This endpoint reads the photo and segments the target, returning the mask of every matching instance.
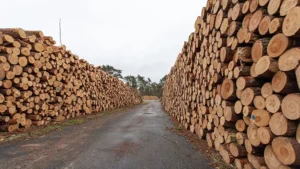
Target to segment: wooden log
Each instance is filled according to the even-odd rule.
[[[271,117],[271,115],[268,111],[264,110],[254,110],[252,113],[251,118],[252,124],[253,122],[256,126],[260,127],[264,127],[268,125]]]
[[[244,165],[244,169],[253,169],[254,167],[253,168],[252,164],[248,163]]]
[[[262,152],[264,150],[259,147],[256,147],[252,145],[248,139],[245,139],[244,144],[246,149],[249,155],[250,154],[258,154]]]
[[[280,10],[280,16],[286,16],[289,11],[295,7],[300,4],[300,1],[296,0],[284,0],[281,5]]]
[[[227,100],[231,100],[237,97],[235,95],[234,93],[235,89],[234,85],[235,86],[232,80],[228,79],[225,79],[222,84],[221,89],[221,95],[223,99]]]
[[[242,113],[243,107],[242,103],[240,102],[242,101],[237,101],[234,106],[234,110],[236,114],[238,114]]]
[[[272,37],[268,44],[267,51],[268,55],[272,58],[276,58],[283,54],[287,49],[292,47],[297,46],[298,42],[292,39],[285,36],[284,34],[280,33]]]
[[[268,6],[268,14],[270,15],[274,15],[279,12],[279,10],[283,0],[270,0]]]
[[[263,156],[259,155],[248,154],[248,160],[252,165],[253,167],[257,169],[257,168],[261,168],[261,167],[266,165],[265,161]]]
[[[242,8],[242,14],[247,14],[249,12],[250,6],[250,1],[245,1]]]
[[[239,59],[243,62],[246,63],[253,63],[253,61],[251,55],[251,49],[253,48],[249,47],[238,47],[236,53],[234,54],[238,56],[235,57]]]
[[[0,125],[0,131],[3,132],[12,132],[18,129],[18,124],[13,124],[15,125]]]
[[[28,36],[32,36],[33,35],[37,37],[38,38],[43,38],[44,36],[43,32],[42,31],[34,30],[26,30],[25,32]]]
[[[260,93],[260,88],[250,87],[246,88],[246,89],[242,91],[241,98],[241,103],[245,106],[247,106],[252,105],[254,97],[259,95]]]
[[[265,39],[260,39],[255,42],[252,47],[251,55],[254,62],[258,62],[258,60],[267,54],[267,49],[270,39],[268,38],[263,38]]]
[[[236,158],[234,162],[235,165],[237,169],[243,169],[244,165],[250,162],[248,160],[247,158]]]
[[[246,131],[246,122],[245,124],[244,120],[241,119],[237,121],[235,125],[237,131],[241,132]]]
[[[0,31],[1,32],[4,34],[7,34],[15,38],[21,38],[23,39],[27,37],[27,36],[24,30],[20,28],[1,28]]]
[[[296,138],[299,144],[300,142],[300,124],[299,122],[296,133]]]
[[[239,117],[234,111],[234,107],[227,106],[224,110],[224,116],[226,120],[226,121],[233,122],[237,121],[239,118]]]
[[[259,38],[260,37],[256,34],[252,32],[248,32],[245,38],[245,43],[252,44],[254,44]]]
[[[296,68],[299,64],[300,58],[300,54],[299,54],[300,49],[298,48],[293,48],[289,50],[288,50],[283,54],[280,57],[278,61],[278,66],[281,71],[290,71]]]
[[[242,146],[236,143],[230,143],[229,146],[230,153],[235,157],[240,157],[238,158],[242,157],[246,157],[247,156],[247,152],[244,146]]]
[[[246,77],[239,77],[236,82],[237,89],[242,90],[248,87],[257,87],[261,85],[261,82],[250,76]]]
[[[249,25],[249,31],[252,32],[256,31],[257,30],[260,23],[263,17],[264,11],[261,9],[259,9],[255,12],[254,12],[250,20]]]
[[[259,0],[259,5],[262,7],[268,6],[267,5],[269,2],[269,0]]]
[[[235,158],[234,159],[234,155],[233,157],[232,154],[226,150],[224,149],[222,149],[222,152],[220,149],[220,153],[225,163],[229,164],[233,163]]]
[[[294,94],[290,94],[284,97],[283,102],[282,100],[281,108],[284,116],[289,119],[292,120],[299,120],[300,118],[300,104],[299,106],[300,98],[300,94],[298,93]]]
[[[252,113],[256,108],[251,106],[244,106],[243,109],[243,113],[244,117],[247,117],[251,115]]]
[[[264,16],[261,21],[259,25],[258,30],[259,34],[263,36],[268,34],[269,33],[269,29],[271,22],[271,20],[274,18],[271,16],[266,15],[268,16]]]
[[[224,11],[228,11],[232,3],[232,1],[230,0],[224,0],[220,3],[222,3],[222,8]]]
[[[224,17],[226,17],[226,14],[225,16],[226,12],[225,14],[224,12],[221,8],[221,11],[220,9],[218,13],[217,13],[215,25],[215,29],[219,30],[218,29],[220,28]]]
[[[283,32],[285,36],[299,36],[300,22],[299,18],[300,16],[300,7],[298,6],[297,6],[288,11],[288,12],[284,20],[282,28],[282,32]]]
[[[257,131],[258,129],[259,128],[255,126],[257,125],[251,124],[248,126],[247,133],[248,139],[251,144],[252,145],[256,147],[258,147],[262,145],[258,137]],[[250,152],[248,151],[248,153],[252,153]]]
[[[244,43],[246,38],[245,38],[248,32],[247,28],[243,28],[243,27],[239,29],[237,33],[238,44],[239,43],[240,44]]]
[[[269,125],[271,130],[275,135],[280,136],[293,136],[295,135],[297,130],[297,126],[298,124],[296,122],[286,119],[282,113],[276,113],[274,114],[273,114],[270,120]]]
[[[244,140],[247,139],[247,134],[245,133],[240,132],[236,133],[236,139],[238,144],[240,145],[244,145]]]
[[[259,1],[257,0],[251,0],[250,7],[250,9],[249,9],[251,13],[255,12],[257,9],[259,5]]]
[[[272,85],[271,83],[266,83],[262,86],[261,91],[261,95],[265,98],[266,98],[270,96],[273,94],[273,90]]]
[[[279,161],[285,165],[300,165],[300,157],[299,152],[300,144],[293,138],[281,137],[277,137],[273,140],[272,145],[272,149]]]
[[[260,58],[256,64],[255,67],[255,73],[260,76],[266,77],[270,77],[270,76],[272,77],[275,73],[279,71],[278,65],[277,61],[276,61],[272,59],[268,56],[263,56],[265,57]]]
[[[234,21],[239,20],[241,20],[243,16],[242,12],[243,4],[241,3],[236,3],[233,8],[232,11],[232,15],[231,19]]]
[[[242,27],[244,28],[248,28],[249,24],[252,14],[250,13],[246,15],[245,16],[242,23]],[[245,4],[245,3],[244,2],[244,4]],[[246,41],[246,43],[247,43],[247,42]]]
[[[237,78],[241,76],[250,76],[250,68],[252,67],[247,66],[244,66],[240,67],[235,67],[234,70],[234,77]]]
[[[296,78],[297,80],[298,87],[300,90],[300,66],[298,66],[295,71]]]
[[[265,103],[266,103],[266,108],[269,112],[274,113],[281,111],[281,104],[283,97],[282,97],[279,95],[271,94],[273,95],[268,96]]]
[[[206,139],[209,147],[211,148],[215,146],[214,145],[211,137],[213,135],[211,133],[207,133],[206,135]]]
[[[259,127],[257,131],[258,139],[259,139],[261,143],[267,145],[271,143],[275,136],[274,135],[269,127]]]
[[[272,149],[272,147],[273,146],[269,145],[265,148],[264,153],[264,158],[267,165],[270,169],[278,169],[282,164],[277,158]]]
[[[276,18],[272,19],[272,20],[269,26],[269,33],[271,34],[280,33],[282,29],[283,19],[284,18]]]

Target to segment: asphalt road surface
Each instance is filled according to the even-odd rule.
[[[60,131],[56,131],[50,134],[35,139],[13,143],[6,145],[0,145],[0,169],[18,168],[23,169],[209,169],[211,168],[206,160],[200,153],[193,149],[193,146],[184,138],[168,130],[167,127],[172,127],[169,116],[163,111],[159,101],[148,101],[145,103],[123,111],[115,113],[74,126],[67,127]]]

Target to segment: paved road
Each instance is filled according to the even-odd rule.
[[[36,139],[5,145],[0,145],[0,168],[7,169],[13,168],[32,169],[195,169],[209,169],[211,168],[202,155],[194,150],[191,144],[186,141],[186,139],[166,129],[166,127],[173,127],[167,114],[162,111],[159,101],[147,101],[146,103],[127,110],[123,112],[114,113],[82,124],[68,127],[64,129]]]

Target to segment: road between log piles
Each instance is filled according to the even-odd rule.
[[[144,169],[188,169],[196,168],[207,169],[211,168],[207,160],[198,152],[194,148],[185,138],[180,136],[168,129],[174,127],[168,114],[163,112],[159,101],[146,101],[145,103],[126,110],[122,112],[113,113],[102,118],[95,119],[82,124],[67,127],[60,131],[56,131],[48,135],[26,141],[0,145],[0,168],[4,168],[8,169],[12,168],[33,169],[61,168],[68,169],[94,168],[109,169],[130,169],[135,168]]]

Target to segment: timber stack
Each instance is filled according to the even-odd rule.
[[[165,110],[177,119],[185,128],[198,135],[200,139],[206,139],[208,146],[216,149],[227,164],[234,164],[238,169],[245,168],[252,168],[259,169],[263,168],[278,169],[300,167],[300,54],[300,0],[209,0],[195,23],[195,30],[184,44],[181,52],[178,56],[175,64],[168,75],[164,90],[162,102]]]
[[[145,100],[158,100],[160,99],[156,96],[143,96],[142,99]]]
[[[118,79],[101,70],[101,67],[96,67],[74,54],[63,46],[55,46],[55,42],[52,37],[43,35],[42,31],[25,31],[19,28],[0,29],[0,131],[6,131],[10,132],[16,130],[21,127],[26,129],[32,125],[44,125],[53,122],[57,122],[74,117],[136,104],[142,102],[141,98],[136,90],[131,88]]]

